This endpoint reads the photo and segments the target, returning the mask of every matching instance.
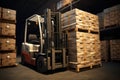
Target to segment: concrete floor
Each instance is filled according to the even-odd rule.
[[[57,70],[51,73],[52,72],[49,72],[45,74],[39,73],[35,71],[33,67],[29,66],[29,67],[21,65],[20,62],[20,58],[18,58],[18,66],[16,67],[10,67],[4,68],[0,68],[0,80],[120,80],[120,64],[119,62],[115,62],[103,63],[103,66],[102,67],[92,68],[94,69],[82,70],[81,72],[77,73],[73,71],[67,70]]]

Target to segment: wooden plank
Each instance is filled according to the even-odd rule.
[[[16,44],[15,39],[7,38],[0,38],[0,51],[7,51],[12,50],[16,50],[15,44],[15,42]]]
[[[14,38],[16,34],[15,33],[16,29],[15,24],[5,23],[1,23],[0,21],[0,36],[14,36]]]

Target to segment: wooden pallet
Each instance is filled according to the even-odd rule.
[[[75,72],[80,72],[81,69],[83,69],[87,68],[92,69],[96,66],[102,66],[102,63],[94,64],[91,63],[87,64],[82,64],[84,65],[75,63],[70,63],[70,65],[69,69],[72,70],[77,71]]]
[[[79,32],[77,31],[82,32],[91,33],[95,34],[99,34],[99,31],[97,30],[88,29],[76,27],[65,27],[67,28],[63,28],[62,31],[65,32],[70,32],[74,31]]]

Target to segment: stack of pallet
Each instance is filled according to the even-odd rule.
[[[73,9],[73,10],[67,12],[63,14],[62,15],[61,22],[62,20],[62,27],[63,31],[67,33],[68,35],[68,49],[69,61],[70,65],[68,65],[72,68],[74,68],[78,71],[80,71],[80,68],[91,67],[92,69],[92,66],[100,64],[101,66],[101,61],[100,48],[99,31],[98,22],[98,18],[97,16],[87,12],[77,9]]]
[[[109,53],[108,54],[109,50],[108,47],[109,49],[109,44],[108,46],[109,42],[110,41],[105,40],[103,41],[101,41],[101,57],[103,61],[107,62],[108,60],[108,55]]]
[[[57,9],[59,9],[71,3],[73,0],[59,0],[61,1],[57,2]]]
[[[105,28],[104,25],[104,13],[102,12],[100,13],[97,14],[97,15],[99,19],[99,28],[100,30]]]
[[[120,25],[120,5],[116,5],[116,6],[111,7],[104,10],[104,26],[107,27],[113,26],[116,25]]]
[[[120,40],[110,40],[110,48],[111,56],[111,60],[120,60]]]
[[[16,65],[16,50],[15,46],[16,42],[15,37],[15,33],[16,25],[15,27],[16,19],[16,11],[10,9],[2,8],[0,6],[0,67],[11,66]]]

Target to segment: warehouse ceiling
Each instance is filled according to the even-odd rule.
[[[60,0],[0,0],[0,6],[3,7],[13,9],[17,11],[17,27],[16,31],[17,37],[17,47],[19,48],[20,45],[21,47],[21,42],[23,42],[24,33],[24,29],[25,19],[30,16],[36,13],[42,14],[46,8],[53,8],[51,9],[55,10],[54,7],[55,7],[55,3],[59,1]],[[74,5],[73,8],[78,8],[92,13],[96,13],[95,14],[100,12],[104,10],[103,9],[110,7],[117,4],[120,4],[120,0],[79,0],[79,2]],[[64,9],[63,13],[65,11]]]
[[[22,19],[27,17],[35,13],[43,13],[44,9],[48,7],[53,6],[52,4],[57,2],[60,0],[0,0],[0,6],[13,9],[17,10],[18,16],[19,14],[21,18],[22,16]],[[105,8],[112,6],[116,4],[119,4],[120,2],[120,0],[79,0],[79,2],[72,7],[77,7],[83,10],[88,11],[93,13],[97,13],[101,11]]]

